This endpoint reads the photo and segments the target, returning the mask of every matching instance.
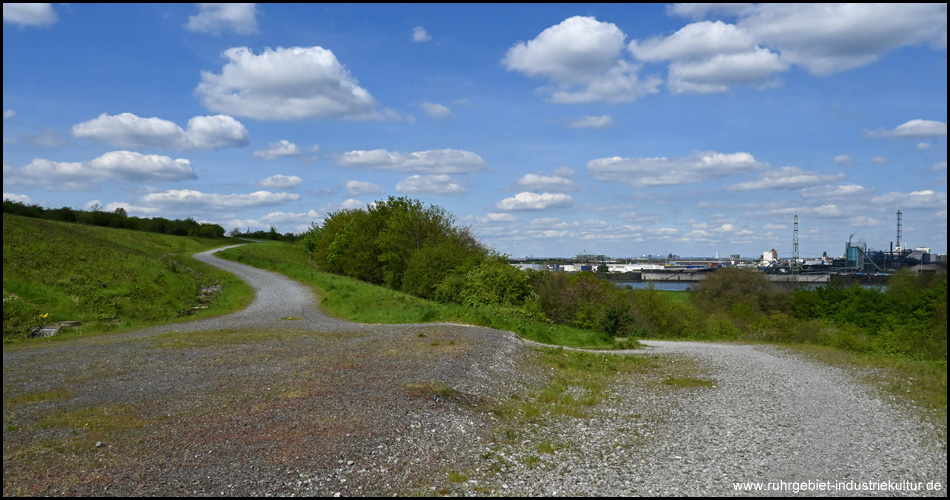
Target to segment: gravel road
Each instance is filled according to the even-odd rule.
[[[609,398],[587,418],[547,418],[525,424],[520,441],[498,439],[499,422],[488,410],[493,402],[524,395],[547,375],[533,361],[533,347],[509,332],[459,325],[363,325],[322,315],[310,290],[282,276],[217,258],[207,251],[197,258],[235,273],[254,287],[257,296],[249,309],[223,317],[108,336],[26,345],[4,350],[4,496],[65,495],[342,495],[660,496],[865,495],[947,496],[946,424],[920,418],[913,408],[877,394],[852,370],[821,364],[776,347],[709,343],[644,341],[648,348],[626,354],[652,357],[707,383],[689,388],[663,384],[670,371],[620,377]],[[735,482],[773,490],[736,491]]]
[[[511,490],[528,495],[669,496],[793,495],[846,496],[946,496],[947,472],[946,422],[941,426],[922,420],[914,410],[873,394],[852,371],[806,360],[802,355],[767,346],[688,342],[640,341],[648,346],[648,355],[663,357],[703,372],[693,378],[708,381],[711,385],[661,390],[662,376],[631,377],[617,385],[612,399],[595,418],[541,425],[531,431],[532,439],[567,444],[532,467],[517,467],[503,479]],[[531,453],[530,447],[510,451],[516,464]],[[748,487],[762,490],[742,491],[736,487]],[[942,489],[927,491],[929,484]]]

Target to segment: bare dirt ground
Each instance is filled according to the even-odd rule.
[[[256,302],[244,311],[216,319],[100,337],[19,345],[3,352],[4,496],[89,495],[141,496],[190,495],[262,496],[277,495],[373,496],[394,495],[758,495],[794,492],[735,491],[734,481],[941,482],[943,491],[814,491],[814,495],[897,494],[946,496],[946,432],[916,417],[911,409],[876,395],[847,370],[825,366],[772,347],[656,342],[646,354],[674,364],[683,359],[702,368],[709,386],[675,389],[662,384],[661,374],[624,377],[590,418],[535,419],[520,432],[521,440],[499,439],[500,425],[490,410],[495,402],[524,395],[547,375],[533,361],[534,349],[509,332],[458,325],[362,325],[323,316],[308,289],[281,276],[203,254],[201,258],[238,274],[257,290]]]

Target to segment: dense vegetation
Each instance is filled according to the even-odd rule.
[[[423,206],[419,201],[401,197],[391,197],[362,209],[344,209],[326,215],[323,226],[313,226],[303,239],[317,266],[323,270],[414,294],[424,298],[432,298],[443,284],[447,275],[460,267],[475,267],[485,260],[487,253],[466,228],[459,228],[454,225],[454,217],[438,206]]]
[[[637,343],[617,340],[601,331],[576,328],[571,326],[554,324],[537,314],[531,314],[525,307],[500,304],[471,306],[453,302],[441,302],[426,299],[349,277],[320,271],[314,265],[309,253],[303,245],[271,241],[228,249],[215,254],[221,257],[281,273],[314,288],[321,298],[324,310],[334,316],[363,323],[402,323],[451,322],[477,325],[515,332],[525,338],[548,344],[603,349],[635,347]],[[493,264],[484,267],[501,270],[525,278],[524,274],[506,264],[499,265]]]
[[[891,277],[885,290],[854,285],[850,286],[834,281],[828,285],[814,288],[799,288],[791,292],[775,291],[763,274],[747,270],[723,269],[714,273],[700,285],[687,306],[680,308],[682,320],[672,323],[664,336],[748,339],[826,345],[858,353],[887,355],[919,360],[947,362],[947,275],[920,274],[916,275],[904,270]]]
[[[20,202],[9,200],[3,200],[3,214],[7,213],[26,217],[96,226],[136,230],[170,235],[200,237],[205,238],[222,238],[226,233],[220,225],[207,223],[199,223],[191,218],[180,220],[170,220],[162,217],[148,218],[142,218],[128,215],[124,209],[118,207],[113,211],[103,211],[99,205],[88,211],[74,209],[67,207],[49,209],[34,204],[28,205]]]
[[[947,361],[947,281],[945,275],[915,275],[905,271],[892,277],[885,291],[833,282],[826,286],[777,291],[765,274],[751,270],[724,268],[711,273],[690,292],[687,300],[673,300],[670,295],[654,290],[620,290],[591,272],[572,274],[544,272],[530,272],[534,292],[538,295],[542,313],[553,321],[589,328],[598,328],[614,335],[641,338],[666,338],[728,340],[757,340],[825,345],[860,353],[891,355],[920,360]]]
[[[286,238],[272,229],[264,239],[300,242],[290,246],[287,268],[310,270],[301,279],[327,291],[325,300],[365,321],[461,321],[515,331],[530,339],[565,345],[612,347],[616,338],[662,338],[769,341],[830,346],[858,353],[946,363],[946,275],[896,274],[884,291],[834,283],[811,289],[778,292],[761,272],[725,268],[712,273],[691,292],[674,294],[651,290],[621,290],[594,273],[522,272],[509,265],[504,257],[482,246],[467,228],[456,227],[454,217],[443,209],[406,198],[391,197],[364,208],[335,211],[299,238]],[[127,325],[164,321],[190,313],[202,285],[222,278],[181,256],[212,244],[199,239],[203,226],[191,220],[137,219],[118,212],[52,210],[6,201],[3,210],[44,218],[61,218],[111,226],[164,227],[166,231],[191,234],[192,238],[169,239],[123,236],[77,224],[56,225],[41,220],[27,225],[22,218],[4,215],[4,337],[23,333],[22,324],[65,319]],[[261,267],[272,266],[276,247],[256,249],[233,252]],[[393,291],[389,299],[373,292],[377,307],[352,299],[362,293],[359,282],[381,285]]]
[[[272,225],[268,231],[259,230],[251,232],[249,228],[242,232],[239,228],[235,228],[228,232],[228,236],[234,238],[241,238],[259,240],[268,240],[292,242],[298,241],[302,236],[298,233],[282,233],[277,232],[275,227]]]
[[[452,217],[439,207],[425,207],[416,200],[392,197],[367,208],[334,212],[302,238],[307,252],[318,269],[387,287],[448,305],[506,307],[534,321],[598,332],[602,337],[681,338],[720,340],[758,340],[825,345],[856,352],[935,361],[946,360],[946,276],[901,274],[895,275],[885,291],[835,283],[812,289],[776,291],[764,273],[727,267],[710,274],[684,301],[654,290],[621,290],[595,273],[522,272],[507,264],[506,259],[481,247],[467,229],[455,228]]]
[[[62,331],[61,335],[121,330],[233,310],[248,302],[253,293],[245,284],[228,273],[207,266],[191,258],[190,254],[227,244],[228,240],[164,235],[29,218],[3,213],[3,337],[5,342],[28,337],[34,328],[62,321],[79,321],[82,326]]]

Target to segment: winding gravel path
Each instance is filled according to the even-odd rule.
[[[526,343],[509,332],[459,325],[362,325],[322,315],[309,289],[280,275],[214,257],[211,250],[195,257],[238,275],[254,287],[257,297],[248,309],[222,317],[113,335],[4,350],[4,495],[348,495],[437,494],[538,496],[853,495],[947,496],[946,425],[928,424],[911,409],[875,394],[852,371],[811,361],[802,355],[767,346],[647,341],[648,349],[628,352],[661,360],[671,371],[623,377],[590,418],[548,418],[526,424],[519,441],[497,439],[500,423],[486,410],[492,402],[527,393],[531,380],[543,380]],[[662,382],[680,367],[711,385],[674,388]],[[735,482],[773,490],[737,491]],[[927,484],[940,484],[940,491],[926,491]]]

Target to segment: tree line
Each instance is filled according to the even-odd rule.
[[[3,212],[28,217],[49,220],[123,229],[127,229],[172,235],[211,238],[221,238],[225,236],[225,229],[220,225],[208,223],[200,223],[189,217],[183,220],[177,219],[168,219],[161,217],[145,218],[128,215],[125,209],[120,207],[112,211],[105,211],[98,205],[94,206],[89,210],[81,210],[65,207],[50,209],[34,204],[28,205],[17,201],[3,200]]]
[[[724,340],[762,340],[830,345],[855,352],[874,353],[930,360],[946,360],[947,318],[946,274],[919,276],[905,271],[893,276],[885,291],[835,282],[814,289],[776,290],[765,274],[748,269],[722,268],[711,273],[685,297],[652,290],[621,289],[593,272],[570,273],[543,271],[522,271],[510,265],[506,257],[480,244],[468,228],[456,227],[454,217],[442,208],[403,197],[391,197],[361,209],[344,209],[328,214],[321,225],[314,224],[301,240],[313,262],[321,270],[347,276],[444,303],[514,308],[535,320],[593,330],[616,337],[697,338]]]
[[[283,241],[288,242],[297,242],[303,235],[288,232],[282,234],[278,232],[274,226],[270,226],[270,230],[266,231],[262,230],[252,231],[249,228],[243,232],[238,228],[234,228],[228,232],[228,237],[233,237],[263,240]]]

